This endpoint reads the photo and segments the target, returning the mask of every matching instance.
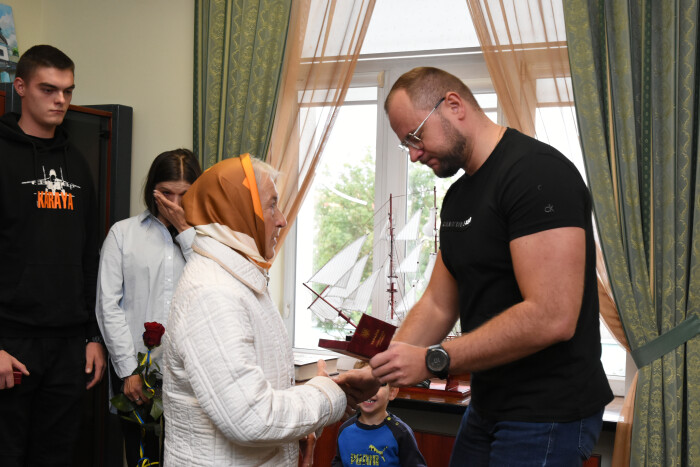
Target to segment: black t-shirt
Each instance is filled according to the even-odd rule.
[[[603,408],[613,398],[600,359],[599,307],[598,303],[590,193],[574,165],[554,148],[509,128],[490,156],[475,174],[463,176],[451,186],[444,200],[441,215],[441,246],[443,262],[458,284],[461,325],[463,332],[471,331],[506,309],[522,301],[513,268],[509,244],[513,239],[550,229],[565,227],[580,227],[586,230],[586,263],[584,297],[575,335],[571,340],[559,343],[520,360],[472,375],[472,406],[483,416],[504,420],[533,421],[569,421],[589,416]]]

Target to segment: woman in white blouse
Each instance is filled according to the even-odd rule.
[[[97,293],[96,315],[110,358],[111,387],[114,393],[121,391],[139,406],[146,400],[142,390],[141,376],[131,374],[138,366],[137,353],[147,351],[142,338],[145,322],[159,322],[166,327],[172,296],[186,261],[190,254],[195,232],[186,222],[180,200],[201,172],[198,162],[190,150],[179,149],[165,152],[157,156],[150,167],[144,189],[144,200],[148,210],[138,215],[118,222],[112,226],[103,244],[100,260]],[[139,458],[140,427],[134,423],[122,420],[128,465],[136,465]],[[144,444],[145,454],[153,462],[158,461],[158,440],[151,434]]]

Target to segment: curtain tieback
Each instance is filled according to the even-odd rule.
[[[638,370],[650,363],[675,349],[700,333],[700,318],[694,314],[670,330],[662,334],[651,341],[630,352]]]

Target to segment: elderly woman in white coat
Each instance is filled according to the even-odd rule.
[[[319,375],[303,385],[295,386],[292,349],[281,317],[269,294],[267,273],[281,228],[286,227],[286,221],[278,206],[274,169],[246,155],[216,163],[195,182],[182,200],[187,222],[195,227],[196,237],[192,246],[193,254],[186,266],[175,294],[165,340],[165,368],[163,392],[166,425],[165,466],[297,466],[299,456],[299,441],[319,429],[340,419],[348,404],[352,406],[374,394],[379,386],[369,372],[354,370],[334,379]],[[303,461],[309,466],[311,458]]]

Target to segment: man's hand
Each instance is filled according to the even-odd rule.
[[[85,388],[89,390],[101,381],[104,375],[106,366],[106,361],[105,350],[102,344],[94,342],[89,342],[86,346],[86,362],[85,373],[88,374],[94,374],[88,383]]]
[[[360,369],[353,369],[332,378],[346,394],[347,403],[346,414],[349,416],[353,415],[357,409],[358,404],[369,399],[376,394],[380,387],[380,383],[372,374],[371,367],[367,367]]]
[[[190,227],[185,220],[185,215],[182,206],[172,202],[168,198],[158,191],[154,189],[154,198],[156,202],[159,214],[169,221],[171,225],[175,227],[179,233]]]
[[[127,398],[133,402],[138,405],[142,405],[147,399],[143,392],[143,381],[141,375],[131,375],[124,379],[124,385],[123,392]]]
[[[372,369],[372,374],[382,383],[387,383],[395,387],[406,386],[410,386],[433,376],[428,370],[425,363],[427,349],[397,341],[393,341],[387,350],[374,356],[369,362]]]
[[[299,440],[299,444],[301,459],[299,466],[302,467],[311,467],[313,463],[314,448],[316,443],[316,436],[314,432],[305,437]]]
[[[12,388],[14,387],[14,379],[13,370],[19,370],[28,377],[29,373],[24,364],[23,364],[4,350],[0,350],[0,390]]]

